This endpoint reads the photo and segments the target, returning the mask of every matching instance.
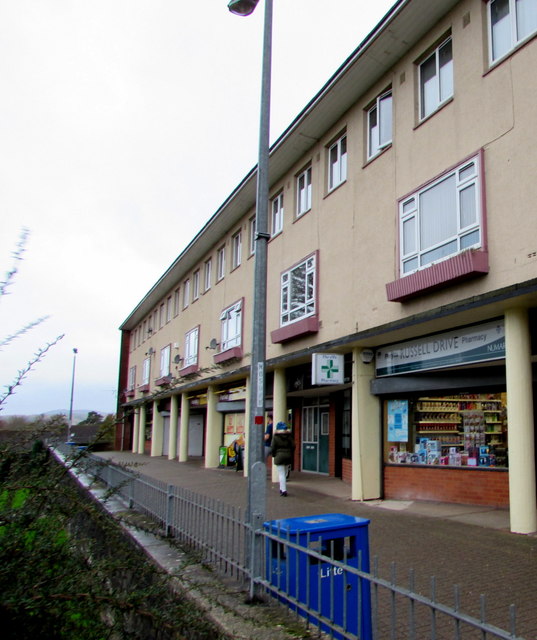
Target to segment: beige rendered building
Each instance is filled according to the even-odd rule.
[[[422,499],[510,507],[512,531],[527,533],[537,530],[535,468],[535,370],[537,326],[537,130],[537,0],[399,0],[271,148],[267,304],[267,409],[292,425],[296,441],[295,469],[338,477],[352,485],[352,499]],[[117,448],[184,461],[190,456],[202,456],[207,467],[219,466],[220,447],[231,445],[248,425],[256,171],[251,171],[123,322],[119,389],[122,424],[117,435]]]

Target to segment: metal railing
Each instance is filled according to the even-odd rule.
[[[114,464],[88,453],[83,458],[84,471],[103,482],[109,489],[111,495],[120,496],[131,508],[148,516],[161,527],[161,532],[197,553],[201,561],[245,584],[252,579],[267,592],[304,619],[308,626],[316,627],[332,638],[370,640],[419,640],[480,639],[525,640],[516,634],[516,612],[514,604],[509,609],[509,631],[488,622],[486,597],[481,594],[478,618],[461,611],[461,595],[458,587],[454,587],[452,606],[439,603],[436,597],[436,580],[432,578],[429,596],[415,592],[414,571],[410,572],[407,588],[396,583],[396,566],[392,563],[390,579],[380,577],[376,556],[370,571],[363,571],[359,549],[357,562],[350,559],[348,541],[335,549],[307,537],[305,541],[273,528],[256,531],[265,541],[265,575],[251,576],[245,551],[249,534],[241,509],[176,486],[167,484]]]

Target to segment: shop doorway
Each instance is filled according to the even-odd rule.
[[[328,474],[328,455],[329,415],[328,406],[312,406],[310,407],[303,407],[302,424],[302,470],[311,472]]]
[[[188,432],[188,456],[199,457],[203,455],[203,415],[191,415],[189,419]]]

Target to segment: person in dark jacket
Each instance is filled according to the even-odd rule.
[[[293,455],[295,444],[288,426],[283,422],[278,422],[272,440],[271,451],[278,474],[280,490],[280,496],[287,497],[286,482],[287,466],[293,463]]]

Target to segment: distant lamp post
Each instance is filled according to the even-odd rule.
[[[72,425],[73,415],[73,405],[74,391],[75,377],[76,361],[76,357],[78,352],[78,348],[73,348],[73,357],[72,376],[71,385],[70,404],[68,424],[67,435],[67,442],[70,442],[71,436]]]
[[[273,0],[265,0],[259,139],[259,151],[257,171],[256,209],[255,226],[255,249],[252,339],[252,350],[250,374],[250,415],[248,436],[248,496],[246,517],[250,532],[249,540],[250,568],[250,597],[254,598],[257,590],[253,580],[263,574],[263,537],[255,533],[263,527],[266,510],[266,470],[263,441],[265,418],[265,382],[266,336],[267,243],[270,237],[268,232],[269,160],[269,141],[271,78],[272,17]],[[228,9],[236,15],[247,16],[251,14],[258,4],[258,0],[231,0],[228,4]]]

